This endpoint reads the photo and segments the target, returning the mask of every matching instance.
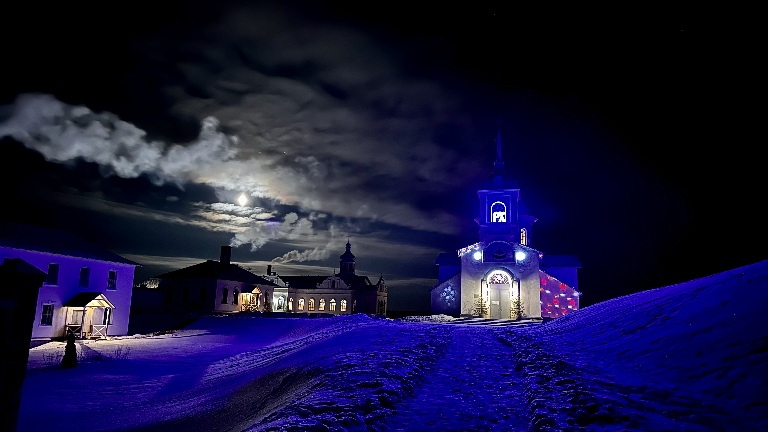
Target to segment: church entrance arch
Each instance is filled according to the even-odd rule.
[[[514,279],[507,271],[500,269],[495,269],[490,272],[487,277],[488,294],[488,312],[490,318],[501,319],[510,317],[511,305],[514,295],[513,291]]]

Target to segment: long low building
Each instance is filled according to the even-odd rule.
[[[280,275],[272,271],[272,265],[268,266],[266,278],[281,286],[280,293],[277,298],[285,297],[286,303],[285,312],[314,314],[323,313],[337,315],[341,314],[362,313],[381,315],[386,315],[388,291],[386,283],[381,275],[375,284],[366,276],[356,274],[356,257],[351,251],[351,245],[348,240],[346,244],[346,250],[340,257],[339,272],[332,275],[308,275],[296,276]]]
[[[351,251],[351,245],[347,241],[345,253],[340,256],[340,272],[332,275],[307,275],[299,276],[279,275],[268,266],[266,275],[259,276],[231,261],[232,246],[221,246],[219,261],[211,260],[155,276],[139,293],[142,300],[141,309],[152,309],[150,302],[154,302],[155,309],[201,313],[276,312],[299,314],[344,314],[361,313],[386,315],[387,305],[387,286],[382,276],[374,285],[368,277],[356,274],[355,257]]]

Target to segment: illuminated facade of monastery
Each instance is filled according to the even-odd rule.
[[[471,316],[500,319],[512,319],[541,320],[563,316],[579,307],[578,277],[577,271],[581,266],[577,258],[569,255],[548,255],[532,247],[532,227],[537,219],[529,214],[520,199],[520,190],[517,186],[517,182],[508,177],[501,155],[501,140],[500,132],[497,141],[497,156],[492,174],[477,192],[479,201],[477,222],[479,226],[479,242],[462,248],[452,253],[442,253],[437,257],[438,282],[431,290],[431,313],[455,316]]]

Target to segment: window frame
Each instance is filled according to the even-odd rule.
[[[52,326],[55,304],[53,303],[43,303],[41,309],[40,326],[44,326],[47,327]],[[46,313],[46,309],[50,310],[49,314]]]
[[[79,287],[84,288],[88,288],[90,283],[90,278],[91,274],[90,269],[89,267],[81,267],[79,275]]]
[[[117,284],[118,272],[115,270],[109,270],[108,273],[107,281],[107,285],[106,289],[112,291],[118,290],[117,289]]]

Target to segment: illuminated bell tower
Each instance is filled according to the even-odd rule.
[[[520,235],[519,207],[520,191],[516,182],[508,177],[504,165],[501,152],[501,137],[499,131],[497,137],[497,156],[492,173],[482,188],[478,190],[479,206],[478,217],[476,221],[479,225],[479,241],[488,243],[498,240],[507,241],[517,239],[516,243],[519,243]]]

